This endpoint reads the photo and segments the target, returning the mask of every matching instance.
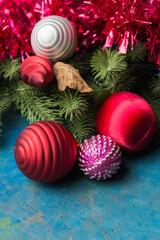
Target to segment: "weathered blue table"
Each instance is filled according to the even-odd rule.
[[[55,184],[44,185],[33,182],[22,175],[15,164],[14,155],[14,144],[20,132],[29,124],[16,113],[7,113],[4,118],[3,136],[0,139],[0,240],[31,240],[35,239],[42,240],[72,240],[99,240],[103,239],[112,240],[160,240],[160,148],[152,151],[146,151],[129,160],[124,161],[117,175],[110,180],[101,182],[90,180],[86,177],[75,167],[71,173],[63,180]]]

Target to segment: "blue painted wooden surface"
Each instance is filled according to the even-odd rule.
[[[46,240],[80,240],[99,240],[103,239],[112,240],[144,240],[160,240],[160,152],[160,148],[152,151],[146,151],[129,160],[124,161],[118,174],[110,180],[101,182],[90,180],[86,177],[76,168],[72,171],[70,175],[63,180],[53,185],[44,185],[33,182],[22,175],[15,164],[14,157],[14,144],[19,133],[29,124],[16,113],[7,113],[4,118],[5,122],[3,135],[0,139],[0,240],[22,240],[33,240],[31,239]]]

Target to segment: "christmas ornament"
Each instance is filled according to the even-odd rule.
[[[60,62],[56,62],[54,66],[54,73],[58,82],[58,88],[60,91],[64,91],[66,88],[67,87],[74,89],[76,89],[80,92],[82,93],[85,92],[89,92],[93,93],[93,89],[88,86],[81,76],[79,72],[79,71],[69,64],[67,64]]]
[[[96,135],[98,136],[94,136],[89,139],[84,141],[85,142],[80,145],[79,156],[79,165],[84,174],[89,176],[91,179],[95,179],[94,178],[98,180],[103,179],[103,180],[110,177],[114,174],[116,173],[119,168],[121,161],[121,154],[120,149],[116,142],[109,137],[108,137],[101,135]]]
[[[40,121],[32,124],[28,126],[21,132],[16,141],[14,150],[15,158],[18,167],[23,174],[27,177],[35,181],[45,183],[54,182],[64,177],[72,168],[76,160],[77,153],[77,149],[76,142],[72,135],[63,125],[56,123],[52,121]]]
[[[35,24],[41,19],[47,16],[55,15],[59,15],[72,21],[78,34],[78,48],[84,45],[84,50],[98,45],[104,44],[105,40],[106,40],[104,47],[111,47],[114,43],[118,44],[120,52],[126,52],[128,45],[130,41],[132,50],[134,43],[138,43],[138,40],[143,38],[149,50],[149,61],[155,61],[158,65],[160,62],[160,56],[159,52],[160,44],[160,30],[159,32],[160,24],[160,3],[156,0],[144,0],[140,1],[122,0],[114,0],[111,5],[110,0],[101,1],[103,0],[90,0],[86,1],[68,0],[61,1],[61,0],[54,1],[38,0],[31,1],[17,0],[18,1],[12,0],[8,1],[3,1],[1,6],[0,17],[1,21],[0,36],[0,60],[2,61],[8,54],[11,58],[16,57],[20,54],[22,59],[32,53],[32,50],[30,44],[30,34]]]
[[[110,136],[112,138],[121,146],[131,151],[137,151],[147,146],[153,138],[156,132],[157,127],[157,123],[155,115],[152,109],[148,103],[141,97],[137,95],[130,92],[117,92],[110,96],[101,106],[98,110],[96,114],[96,118],[95,120],[97,132],[106,136]]]
[[[34,27],[31,34],[31,44],[35,54],[48,59],[53,59],[51,60],[56,61],[60,59],[66,59],[72,56],[75,51],[77,44],[77,35],[73,25],[72,26],[71,22],[64,18],[59,16],[53,15],[54,16],[49,16],[39,21]]]
[[[49,83],[52,80],[53,76],[53,68],[51,62],[48,60],[38,56],[34,56],[27,58],[21,65],[20,72],[23,82],[32,86],[37,87],[43,87]]]

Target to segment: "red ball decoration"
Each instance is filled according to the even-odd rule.
[[[37,87],[43,87],[49,83],[52,80],[53,76],[53,68],[51,62],[48,60],[38,56],[31,56],[33,57],[26,58],[22,64],[20,70],[20,72],[23,82],[32,86]]]
[[[15,159],[18,167],[23,174],[27,177],[37,182],[46,183],[54,182],[58,180],[63,178],[71,170],[75,163],[77,154],[77,147],[76,142],[74,138],[70,132],[62,125],[58,123],[51,121],[40,121],[32,124],[28,126],[21,132],[16,141],[14,151]]]
[[[157,121],[154,113],[150,105],[141,97],[133,93],[129,92],[118,92],[110,96],[100,107],[97,112],[95,121],[96,125],[97,132],[102,135],[109,136],[113,139],[122,147],[131,151],[137,151],[142,149],[148,145],[153,138],[156,132],[157,128]]]

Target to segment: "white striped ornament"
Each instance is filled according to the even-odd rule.
[[[70,21],[60,16],[54,15],[43,18],[34,27],[31,34],[31,44],[32,48],[36,55],[41,56],[41,57],[55,61],[60,60],[64,60],[70,58],[74,53],[77,46],[77,35],[76,31],[74,27]]]

